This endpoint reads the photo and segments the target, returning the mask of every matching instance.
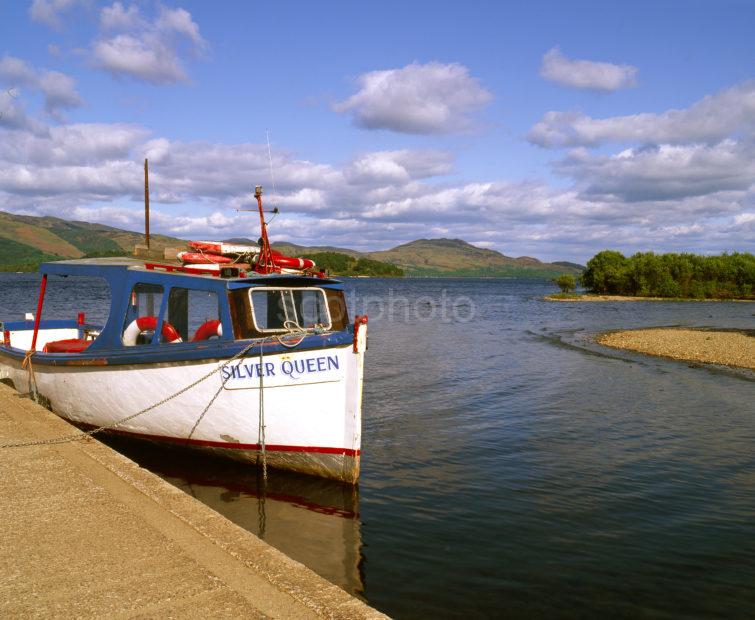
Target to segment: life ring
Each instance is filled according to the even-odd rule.
[[[127,346],[132,346],[136,345],[138,336],[142,333],[148,331],[154,331],[157,326],[157,317],[153,316],[144,316],[136,319],[130,323],[124,331],[123,336],[123,343]],[[182,342],[180,335],[173,325],[166,321],[162,322],[161,334],[164,340],[169,343],[178,343]]]
[[[208,320],[199,327],[191,340],[194,341],[208,340],[209,338],[217,336],[219,338],[223,336],[222,324],[220,320]]]
[[[314,268],[315,264],[314,260],[308,259],[297,258],[282,256],[273,256],[273,261],[276,266],[281,267],[301,270]]]

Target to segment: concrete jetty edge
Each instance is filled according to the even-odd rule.
[[[0,616],[89,616],[114,615],[120,617],[239,617],[383,618],[387,617],[193,498],[102,443],[90,438],[63,444],[0,449],[0,470],[3,476],[0,494],[4,520],[0,541]],[[51,439],[77,432],[74,426],[4,385],[0,385],[0,444],[22,441]]]

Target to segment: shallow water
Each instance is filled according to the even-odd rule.
[[[592,342],[592,334],[609,329],[674,325],[752,329],[755,324],[755,303],[648,302],[558,303],[540,301],[554,286],[535,280],[358,279],[348,281],[350,310],[371,314],[365,388],[362,475],[357,493],[343,485],[276,473],[264,489],[254,471],[142,448],[120,440],[116,446],[160,475],[394,617],[485,617],[624,616],[750,617],[755,612],[755,375],[751,372],[704,367],[604,348]],[[0,275],[0,318],[21,318],[20,312],[34,310],[37,276]],[[82,299],[82,292],[69,286],[62,295]],[[80,309],[98,313],[98,302]]]

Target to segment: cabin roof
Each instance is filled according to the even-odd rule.
[[[151,262],[129,257],[102,257],[98,258],[82,258],[44,263],[40,265],[39,273],[54,275],[74,275],[106,278],[125,271],[153,274],[161,278],[195,278],[225,282],[229,288],[240,288],[253,285],[292,286],[316,286],[337,284],[341,282],[331,278],[318,278],[306,275],[284,274],[259,274],[252,272],[244,277],[221,278],[214,274],[206,274],[186,272],[178,269],[181,265],[172,261]],[[176,267],[176,271],[167,271],[164,267]]]

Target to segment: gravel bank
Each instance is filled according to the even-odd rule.
[[[597,342],[606,346],[681,360],[718,364],[755,370],[755,335],[742,332],[683,328],[655,328],[612,332],[603,334],[597,338]]]

